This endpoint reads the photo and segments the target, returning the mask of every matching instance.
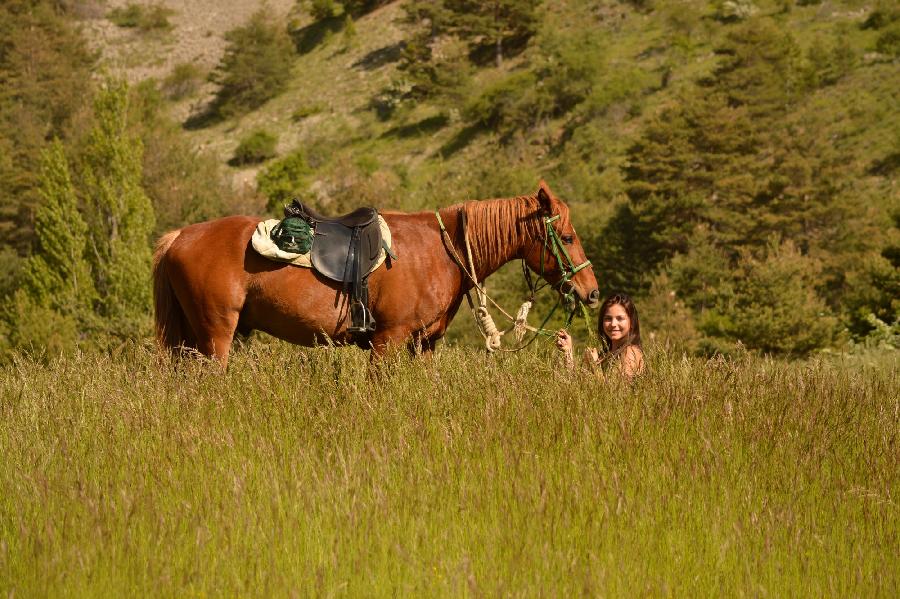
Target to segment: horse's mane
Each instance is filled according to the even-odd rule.
[[[480,265],[495,264],[507,259],[510,245],[520,246],[527,239],[539,239],[542,235],[541,222],[537,215],[541,208],[535,195],[510,198],[465,202],[462,206],[466,213],[468,223],[467,231],[475,263]]]

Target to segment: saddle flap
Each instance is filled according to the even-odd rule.
[[[382,243],[381,228],[377,220],[363,227],[347,227],[339,223],[329,222],[319,223],[316,227],[311,253],[311,263],[316,270],[325,276],[339,282],[350,282],[357,278],[363,278],[379,262]]]
[[[316,270],[325,276],[337,281],[344,282],[350,274],[349,264],[353,262],[353,249],[351,243],[353,235],[353,229],[336,223],[323,222],[316,225],[311,252],[311,263]]]

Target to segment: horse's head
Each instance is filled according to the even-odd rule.
[[[523,257],[527,266],[542,277],[562,294],[574,293],[577,299],[591,308],[596,308],[600,301],[600,294],[595,276],[571,221],[568,206],[553,194],[546,183],[542,179],[537,195],[539,207],[537,216],[541,221],[539,237],[527,246]]]

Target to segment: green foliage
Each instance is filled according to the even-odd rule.
[[[108,13],[107,18],[119,27],[128,28],[136,28],[143,32],[167,30],[172,27],[168,19],[174,12],[160,4],[145,5],[130,3],[122,7],[115,8]]]
[[[35,230],[36,246],[33,253],[26,261],[19,277],[19,287],[2,315],[7,333],[8,348],[52,356],[74,350],[79,332],[88,328],[97,294],[94,288],[91,270],[85,258],[88,230],[80,213],[75,189],[70,176],[68,163],[61,143],[57,141],[44,153],[40,191],[43,199],[35,214]]]
[[[810,258],[803,256],[791,242],[770,245],[759,258],[745,251],[736,265],[734,302],[727,308],[730,324],[725,332],[732,340],[739,341],[748,348],[770,353],[802,355],[829,345],[837,328],[837,322],[815,290],[819,268]]]
[[[142,143],[127,130],[128,90],[124,83],[110,82],[99,93],[95,105],[95,124],[84,151],[82,176],[83,192],[87,201],[87,216],[91,260],[97,288],[101,298],[101,314],[107,318],[110,332],[125,337],[136,337],[145,330],[150,310],[150,287],[147,283],[150,275],[151,253],[150,240],[155,224],[155,214],[150,200],[142,188]]]
[[[821,38],[817,37],[807,52],[807,58],[808,66],[806,72],[806,78],[810,86],[815,87],[832,85],[853,70],[856,59],[855,54],[846,37],[838,38],[830,47],[825,44]]]
[[[225,118],[242,114],[257,108],[283,91],[291,76],[291,68],[295,54],[293,45],[284,28],[280,26],[267,11],[261,10],[253,15],[247,24],[227,32],[224,37],[228,43],[223,57],[210,77],[220,88],[211,107],[213,113]]]
[[[895,2],[888,0],[879,0],[862,25],[862,29],[880,29],[893,23],[900,20],[900,9]]]
[[[260,193],[268,199],[267,209],[271,212],[280,212],[280,208],[296,197],[302,197],[309,182],[309,178],[312,173],[303,151],[297,150],[290,154],[272,163],[264,170],[257,175],[257,185]]]
[[[876,50],[880,53],[895,58],[900,57],[900,19],[885,28],[880,34],[876,43]]]
[[[96,297],[90,268],[85,258],[88,235],[88,229],[79,209],[79,204],[62,144],[56,141],[45,154],[41,177],[41,193],[43,200],[35,215],[35,228],[36,246],[32,255],[27,261],[21,276],[21,287],[36,304],[46,306],[64,314],[85,314],[91,311]]]
[[[239,165],[256,164],[274,157],[276,153],[277,137],[273,134],[265,130],[260,129],[250,133],[241,140],[234,153],[231,163],[233,165]]]
[[[863,338],[862,343],[864,347],[878,349],[882,350],[889,349],[895,350],[900,348],[900,315],[891,323],[884,322],[871,313],[867,315],[867,320],[873,329]]]
[[[16,352],[21,355],[30,356],[42,361],[46,361],[57,356],[71,353],[77,349],[81,337],[77,321],[73,315],[62,313],[38,302],[21,289],[8,299],[1,314],[5,331],[5,338],[0,338],[0,350]]]
[[[76,27],[55,10],[55,4],[49,0],[8,0],[0,4],[0,127],[0,245],[14,248],[21,255],[27,255],[33,240],[32,215],[36,206],[40,203],[39,178],[42,151],[51,138],[70,139],[77,115],[90,104],[92,73],[95,57],[80,36]]]
[[[316,21],[334,17],[337,13],[337,7],[334,0],[313,0],[310,2],[309,13]]]
[[[536,32],[539,24],[538,9],[541,3],[531,0],[492,0],[488,1],[466,0],[442,0],[445,8],[451,15],[452,28],[461,38],[468,40],[474,57],[489,57],[498,66],[502,65],[504,57],[512,51],[521,49]]]
[[[198,152],[184,135],[183,129],[166,114],[166,105],[152,81],[147,81],[132,88],[129,100],[129,132],[140,137],[144,149],[142,185],[150,198],[157,216],[155,235],[187,224],[207,220],[235,212],[250,213],[258,211],[256,204],[247,205],[245,199],[229,185],[215,156]]]
[[[201,70],[195,63],[180,63],[174,67],[172,71],[162,82],[160,86],[161,91],[170,101],[178,101],[194,95],[198,90],[204,78]]]

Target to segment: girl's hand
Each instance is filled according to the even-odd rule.
[[[558,350],[567,354],[571,354],[573,350],[573,342],[570,334],[564,329],[560,329],[556,334],[556,346]]]
[[[598,351],[596,348],[586,348],[584,352],[584,362],[589,366],[594,366],[600,361]]]

